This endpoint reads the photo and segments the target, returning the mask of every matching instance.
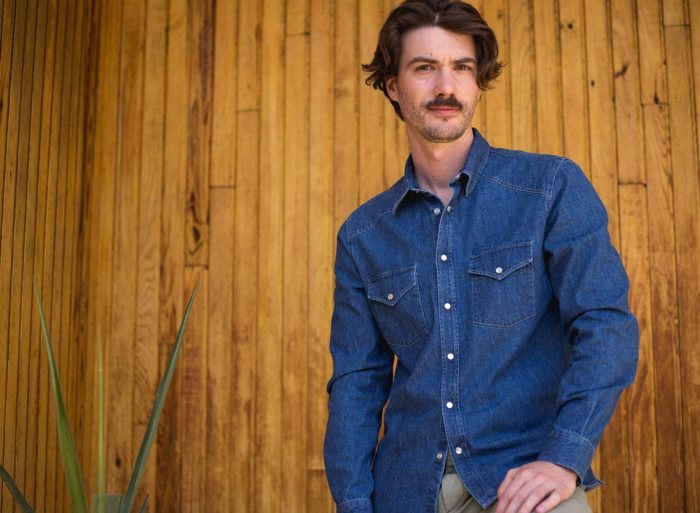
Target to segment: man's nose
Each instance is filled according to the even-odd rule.
[[[455,78],[453,75],[452,70],[442,68],[444,69],[440,69],[436,75],[436,79],[434,92],[435,96],[449,96],[455,93]]]

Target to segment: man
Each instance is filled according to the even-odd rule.
[[[407,0],[390,14],[380,33],[374,60],[363,68],[371,73],[368,83],[383,91],[405,123],[410,150],[403,179],[353,212],[339,231],[335,270],[336,284],[330,346],[335,370],[328,384],[329,416],[325,443],[326,475],[339,512],[512,513],[590,513],[584,491],[600,484],[590,469],[591,458],[623,389],[633,381],[637,362],[638,328],[627,302],[629,281],[608,235],[606,209],[579,167],[568,159],[493,148],[470,124],[481,93],[501,71],[494,33],[471,5],[451,0]],[[386,402],[383,437],[376,443]]]

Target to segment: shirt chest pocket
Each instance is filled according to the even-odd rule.
[[[473,323],[499,327],[510,327],[535,315],[534,276],[532,249],[532,241],[509,244],[488,249],[480,252],[470,258],[468,271],[472,289],[472,319]]]
[[[428,332],[421,299],[419,285],[415,265],[401,267],[378,274],[368,280],[367,289],[367,295],[384,338],[390,345],[402,347],[410,347],[426,336]]]

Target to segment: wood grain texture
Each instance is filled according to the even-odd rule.
[[[678,318],[677,285],[678,279],[676,266],[668,264],[676,261],[677,243],[674,231],[665,228],[674,224],[674,204],[670,150],[669,114],[667,105],[649,105],[644,107],[645,129],[647,140],[645,157],[649,168],[657,171],[648,175],[647,198],[649,217],[650,278],[654,339],[664,341],[663,347],[657,343],[653,344],[656,379],[655,385],[658,467],[658,485],[660,492],[660,510],[678,513],[685,511],[684,504],[685,494],[683,448],[683,419]]]
[[[231,460],[231,444],[235,436],[229,428],[229,420],[232,409],[231,341],[233,305],[234,232],[231,228],[235,219],[235,190],[228,188],[214,188],[211,192],[211,246],[209,271],[217,279],[209,281],[207,302],[208,334],[206,352],[206,447],[205,500],[203,509],[207,511],[230,511],[229,477],[234,464]]]
[[[690,67],[690,41],[688,27],[679,26],[665,28],[666,47],[676,50],[668,53],[668,73],[671,144],[671,161],[673,180],[675,233],[678,241],[676,264],[678,276],[678,298],[681,360],[681,386],[683,405],[683,433],[686,499],[686,511],[700,510],[700,492],[694,479],[700,460],[700,356],[697,341],[700,336],[700,316],[696,306],[700,298],[700,225],[697,221],[700,217],[700,188],[696,144],[697,125],[692,114],[694,91],[692,87],[692,77],[687,74]]]
[[[648,421],[656,418],[656,405],[654,387],[656,381],[652,342],[651,305],[649,278],[649,251],[647,202],[645,186],[637,184],[620,185],[621,255],[628,272],[630,283],[630,307],[637,316],[640,336],[639,359],[636,381],[627,394],[630,450],[630,456],[636,464],[631,466],[631,511],[640,512],[657,511],[659,498],[657,474],[657,431],[656,424]]]
[[[151,511],[332,512],[335,508],[325,480],[323,446],[331,360],[328,352],[336,231],[351,210],[401,177],[408,150],[404,126],[383,94],[364,85],[360,64],[372,59],[380,26],[398,0],[205,0],[0,0],[0,161],[3,165],[0,198],[0,459],[13,472],[38,511],[67,512],[70,506],[57,445],[53,400],[31,287],[34,281],[43,295],[89,491],[94,493],[95,423],[93,363],[98,332],[109,347],[108,466],[110,491],[123,491],[187,300],[198,276],[201,285],[139,496],[150,495]],[[594,513],[700,511],[697,477],[700,460],[700,325],[696,306],[700,301],[700,184],[698,176],[700,49],[700,4],[683,0],[476,0],[499,39],[505,73],[484,96],[473,121],[494,145],[566,155],[580,164],[607,207],[611,239],[623,258],[631,284],[630,303],[640,323],[641,343],[637,382],[623,395],[592,464],[606,485],[588,495]],[[15,511],[10,495],[1,488],[0,510]]]
[[[281,505],[283,481],[282,452],[286,449],[282,442],[283,427],[282,420],[283,373],[284,301],[283,277],[284,235],[284,170],[279,158],[285,154],[285,36],[285,3],[281,0],[263,0],[261,62],[263,72],[261,84],[259,167],[258,270],[257,310],[257,339],[255,369],[255,408],[253,505],[255,511],[282,513]],[[277,490],[274,495],[268,490]]]
[[[526,151],[537,151],[537,116],[535,86],[535,48],[532,5],[532,0],[508,0],[508,35],[509,47],[506,52],[509,57],[508,66],[510,77],[510,94],[514,108],[510,110],[511,139],[512,147]],[[498,80],[498,89],[506,86]],[[503,47],[501,53],[507,50]]]
[[[284,91],[285,104],[284,185],[283,277],[282,290],[283,299],[282,386],[282,470],[281,511],[307,511],[307,446],[307,421],[308,401],[302,399],[308,397],[308,296],[308,264],[309,250],[308,221],[311,208],[309,204],[309,115],[308,111],[309,97],[308,69],[309,65],[309,37],[305,33],[286,36],[285,86]],[[290,472],[285,469],[299,469],[299,472]]]
[[[512,146],[511,130],[504,129],[510,124],[511,100],[510,92],[511,72],[507,65],[498,80],[498,86],[481,97],[480,102],[483,110],[484,134],[492,145],[507,148]],[[508,13],[505,0],[489,0],[484,2],[482,12],[496,35],[499,46],[499,50],[505,56],[509,55],[510,42],[508,28]]]
[[[639,59],[639,52],[635,13],[630,2],[623,0],[611,0],[611,16],[614,75],[615,110],[618,147],[618,173],[621,183],[644,183],[646,176],[643,155],[643,127],[641,111]]]

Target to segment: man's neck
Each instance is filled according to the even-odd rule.
[[[469,153],[474,139],[473,132],[470,126],[461,138],[450,143],[432,143],[409,133],[408,138],[415,171],[416,180],[422,189],[432,192],[442,200],[443,204],[447,204],[453,195],[449,183],[461,169]]]

